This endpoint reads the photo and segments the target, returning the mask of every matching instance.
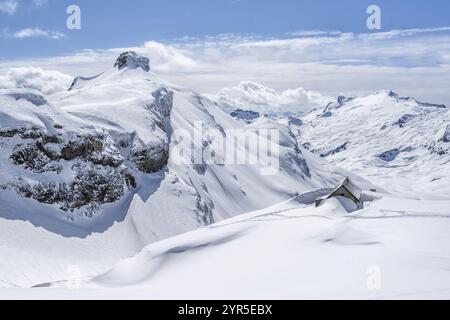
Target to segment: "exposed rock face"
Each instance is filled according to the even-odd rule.
[[[438,136],[434,139],[430,141],[426,144],[424,144],[424,147],[428,149],[431,153],[431,154],[435,154],[441,156],[446,156],[450,154],[450,125],[448,125],[445,129],[443,134],[442,135],[442,130],[440,131]]]
[[[14,191],[22,196],[59,209],[66,213],[73,212],[70,216],[92,216],[101,210],[104,204],[117,202],[128,193],[137,188],[137,180],[139,175],[158,172],[167,165],[169,158],[171,128],[170,121],[174,93],[166,88],[148,84],[148,91],[140,90],[136,91],[125,80],[125,87],[121,84],[109,81],[94,83],[101,75],[90,78],[77,77],[71,89],[77,90],[77,97],[87,94],[93,105],[88,107],[89,114],[72,115],[63,110],[69,99],[62,99],[61,105],[51,104],[39,92],[31,90],[1,90],[0,95],[0,161],[7,171],[3,172],[0,165],[0,188]],[[105,93],[113,90],[122,90],[121,97],[127,94],[134,98],[132,110],[127,101],[122,104],[124,115],[133,111],[132,120],[138,119],[140,126],[136,129],[133,122],[121,122],[122,117],[112,113],[103,114],[95,108],[95,102],[114,105],[117,101]],[[149,59],[127,51],[118,58],[115,66],[119,69],[128,68],[140,68],[149,72]],[[143,87],[147,86],[148,80],[142,80]],[[74,95],[67,93],[69,98]],[[109,117],[114,119],[105,121]]]
[[[35,130],[18,128],[2,135],[3,143],[11,146],[12,151],[9,157],[12,163],[32,172],[40,174],[53,172],[59,174],[64,171],[64,166],[70,165],[69,169],[74,177],[73,181],[61,182],[48,182],[30,183],[20,180],[10,182],[5,186],[14,190],[25,197],[32,198],[42,203],[59,205],[61,210],[70,211],[83,208],[84,214],[91,216],[100,205],[117,201],[127,192],[136,188],[136,180],[133,174],[133,168],[129,168],[125,163],[126,159],[123,155],[129,154],[127,158],[135,165],[136,169],[144,173],[155,173],[166,166],[169,158],[169,145],[166,141],[156,145],[130,148],[130,144],[133,139],[131,135],[121,140],[115,141],[105,134],[94,133],[90,134],[60,133],[60,137],[48,134],[44,128]],[[166,99],[159,99],[154,107],[159,108],[162,114],[170,115],[169,109],[164,108],[171,106],[171,94],[167,94]],[[169,118],[161,117],[161,126],[165,125]],[[18,139],[19,143],[13,143]]]
[[[116,67],[120,70],[125,69],[123,68],[135,69],[140,68],[147,72],[150,71],[150,63],[148,58],[138,54],[136,52],[132,51],[128,51],[121,54],[114,64],[114,67]]]
[[[169,141],[161,141],[156,144],[147,144],[143,146],[133,146],[129,159],[129,160],[133,162],[139,170],[145,173],[154,173],[166,166],[169,159],[169,149],[170,151]],[[173,92],[172,92],[165,88],[161,88],[161,89],[153,93],[154,103],[147,107],[156,114],[155,124],[162,130],[167,133],[168,137],[170,136],[170,116],[173,104]]]
[[[394,124],[397,125],[401,128],[402,128],[409,122],[416,117],[414,116],[416,115],[409,114],[405,114]]]
[[[43,128],[33,130],[20,128],[13,131],[6,137],[2,137],[2,142],[5,147],[11,146],[12,151],[10,157],[12,163],[34,173],[41,174],[55,173],[59,175],[65,170],[69,170],[74,179],[63,182],[50,181],[36,182],[31,182],[20,179],[13,180],[2,186],[13,190],[25,197],[34,199],[45,204],[57,204],[62,211],[70,211],[81,209],[85,215],[92,216],[100,205],[117,201],[127,192],[136,188],[136,181],[131,171],[123,164],[125,160],[121,155],[121,146],[115,144],[112,140],[101,134],[77,134],[60,132],[58,136],[50,134]]]
[[[157,124],[161,129],[165,130],[169,129],[168,126],[170,122],[170,116],[173,106],[173,97],[174,93],[166,88],[162,88],[152,94],[155,100],[155,101],[150,107],[150,109],[156,111],[158,115]]]
[[[378,157],[382,160],[386,162],[390,162],[395,160],[400,153],[400,150],[398,149],[394,149],[381,153],[383,154],[378,155]]]
[[[450,125],[448,125],[444,134],[442,141],[446,143],[449,143],[450,141]]]
[[[260,117],[260,113],[253,111],[239,109],[235,109],[230,115],[235,118],[247,121],[252,121]]]
[[[75,174],[74,180],[68,183],[64,182],[56,182],[46,181],[33,184],[28,183],[20,179],[10,183],[8,187],[25,197],[34,199],[42,203],[49,204],[57,204],[62,211],[73,211],[79,209],[83,209],[83,213],[87,216],[92,216],[100,205],[117,201],[128,191],[136,188],[136,183],[133,177],[126,168],[116,169],[108,167],[98,166],[83,162],[79,162],[73,165],[72,169]]]
[[[92,77],[87,77],[77,76],[73,81],[71,85],[68,90],[69,91],[71,91],[75,89],[76,87],[85,82],[87,82],[94,79],[98,77],[99,75]]]
[[[333,113],[329,111],[325,112],[323,114],[319,115],[319,117],[324,118],[328,118],[333,116]]]
[[[351,97],[339,96],[336,100],[335,102],[331,102],[325,107],[323,112],[324,114],[329,113],[330,113],[331,116],[331,111],[334,109],[338,109],[342,107],[345,103],[352,101],[354,98]]]
[[[78,157],[88,158],[94,151],[97,152],[101,151],[103,148],[102,142],[100,140],[93,137],[79,137],[79,138],[71,141],[67,144],[62,147],[61,152],[61,157],[65,160],[72,160]]]
[[[214,206],[213,202],[209,200],[204,200],[197,192],[196,207],[196,214],[198,223],[203,226],[207,226],[215,223],[214,214],[213,215]]]
[[[152,173],[156,172],[160,170],[166,166],[169,159],[169,144],[165,145],[147,146],[146,147],[133,150],[129,158],[136,166],[139,170],[145,173]]]
[[[14,147],[13,152],[10,157],[14,164],[23,166],[24,168],[32,171],[36,173],[50,172],[51,171],[60,172],[63,168],[58,164],[51,161],[53,160],[40,150],[36,144],[19,144]]]
[[[303,122],[300,118],[293,116],[289,116],[288,119],[288,125],[291,126],[303,126]]]
[[[335,148],[322,153],[321,155],[320,153],[320,157],[325,158],[336,154],[345,151],[347,148],[348,142],[345,142],[345,143]]]
[[[19,128],[11,131],[1,137],[8,138],[12,138],[17,137],[25,143],[20,143],[14,146],[10,159],[17,165],[22,165],[26,168],[35,172],[40,172],[47,165],[52,162],[57,162],[61,160],[72,161],[70,160],[82,159],[99,165],[117,167],[121,165],[125,159],[120,154],[119,150],[120,146],[108,141],[105,135],[99,134],[69,134],[70,138],[63,138],[60,132],[61,136],[49,134],[43,127],[36,130]]]

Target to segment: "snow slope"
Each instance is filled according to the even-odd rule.
[[[303,126],[291,126],[300,144],[329,161],[352,172],[362,176],[392,192],[399,194],[422,198],[435,198],[448,199],[450,192],[450,144],[444,133],[450,124],[450,110],[444,106],[419,102],[412,98],[402,97],[390,91],[384,91],[364,97],[350,98],[339,97],[336,102],[330,104],[324,109],[318,109],[303,117]]]
[[[450,201],[430,201],[383,197],[362,211],[349,215],[337,200],[327,201],[320,209],[299,204],[296,198],[267,209],[250,213],[163,241],[148,246],[135,257],[122,260],[110,271],[83,283],[79,295],[94,296],[99,292],[109,298],[176,299],[421,299],[425,298],[448,299],[450,295],[450,237],[448,233],[450,226]],[[65,282],[49,285],[54,288],[40,292],[46,297],[72,295],[64,289]]]
[[[269,118],[263,118],[244,127],[214,103],[197,93],[165,82],[150,70],[147,59],[132,53],[123,53],[114,67],[95,77],[77,77],[68,91],[45,97],[37,92],[28,90],[0,91],[1,150],[0,165],[0,286],[15,286],[26,287],[66,279],[68,266],[77,265],[87,275],[91,276],[108,270],[118,259],[136,254],[145,245],[237,215],[271,206],[297,195],[332,186],[349,173],[329,164],[299,147],[289,128]],[[261,145],[276,147],[276,151],[269,155],[269,163],[279,163],[279,170],[264,175],[264,164],[193,163],[189,153],[174,154],[174,149],[207,151],[220,144],[208,133],[199,141],[182,138],[179,133],[193,134],[200,120],[204,131],[227,132],[234,129],[245,129],[254,136],[258,129],[279,129],[280,141],[272,141],[262,136]],[[235,145],[237,154],[255,155],[242,140]],[[356,181],[370,188],[371,184],[350,174]],[[218,159],[225,154],[218,147],[215,153]]]

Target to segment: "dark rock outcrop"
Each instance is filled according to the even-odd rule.
[[[320,157],[325,158],[336,154],[342,152],[346,150],[349,142],[345,142],[345,143],[335,148],[328,151],[324,152],[320,155]]]
[[[415,118],[417,116],[410,114],[406,114],[401,117],[400,118],[395,124],[396,125],[397,125],[401,128],[402,128],[409,122]]]
[[[148,58],[144,56],[140,55],[133,51],[129,51],[121,54],[116,61],[114,65],[114,67],[119,69],[120,70],[125,69],[123,68],[135,69],[140,68],[146,72],[150,71],[150,62]]]
[[[303,126],[303,122],[300,118],[293,116],[289,116],[288,119],[288,124],[291,126]]]
[[[378,159],[379,158],[384,161],[389,162],[394,161],[400,153],[400,150],[398,149],[393,149],[382,153],[378,155]]]
[[[59,205],[60,209],[67,212],[79,209],[83,209],[83,213],[87,216],[92,216],[98,207],[103,204],[116,202],[124,196],[125,192],[136,188],[136,183],[134,178],[128,170],[124,168],[118,169],[107,167],[97,166],[84,162],[78,162],[72,168],[75,173],[74,179],[71,183],[61,182],[52,182],[48,181],[30,184],[20,179],[10,184],[15,191],[25,197],[33,199],[41,203],[48,204],[55,204]]]
[[[102,74],[95,76],[91,77],[87,77],[77,76],[73,81],[68,90],[68,91],[72,91],[73,90],[77,87],[84,82],[86,82],[97,78]]]
[[[252,121],[260,117],[260,113],[253,111],[248,110],[236,109],[230,115],[235,118],[247,121]]]
[[[152,173],[162,170],[167,164],[169,159],[170,141],[171,130],[170,125],[170,119],[173,103],[173,93],[165,88],[161,88],[161,89],[153,93],[154,103],[147,107],[156,115],[156,125],[168,135],[167,141],[161,141],[156,144],[148,144],[144,146],[133,146],[132,150],[128,159],[133,162],[140,171],[146,173]]]
[[[169,159],[169,144],[161,144],[159,145],[151,145],[144,147],[138,148],[133,150],[129,158],[136,166],[139,170],[145,173],[153,173],[159,171],[166,166]]]
[[[42,173],[48,171],[57,171],[57,172],[61,170],[61,166],[56,163],[53,163],[51,159],[44,153],[38,148],[36,144],[22,144],[14,147],[13,151],[10,158],[14,164],[22,166],[27,169],[36,173]]]
[[[450,125],[448,125],[445,132],[443,137],[442,140],[445,143],[449,143],[450,141]]]

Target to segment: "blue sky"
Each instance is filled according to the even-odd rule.
[[[152,70],[163,79],[200,92],[215,93],[224,88],[233,88],[243,81],[253,81],[279,91],[303,88],[327,95],[362,95],[381,90],[390,90],[428,102],[450,104],[450,0],[307,0],[167,0],[163,1],[143,0],[0,0],[0,88],[27,87],[34,88],[48,94],[67,89],[75,75],[93,76],[111,68],[118,55],[125,50],[134,50],[149,57]],[[372,4],[380,5],[382,16],[382,30],[367,30],[367,7]],[[68,30],[66,9],[71,3],[81,7],[81,30]]]
[[[382,10],[382,30],[440,27],[450,25],[450,0],[409,0],[342,0],[338,1],[328,0],[301,1],[295,0],[167,0],[163,1],[143,0],[114,1],[106,0],[0,0],[0,44],[1,48],[0,57],[4,59],[61,55],[73,53],[83,49],[102,49],[119,47],[138,46],[147,41],[153,40],[167,43],[184,36],[199,37],[226,33],[249,34],[271,37],[283,37],[287,33],[299,30],[339,30],[345,32],[369,32],[366,28],[366,8],[371,4],[378,4]],[[66,9],[69,4],[78,4],[82,11],[82,29],[78,31],[67,30],[65,26],[67,17]],[[57,40],[43,37],[30,37],[18,39],[12,35],[26,28],[37,28],[50,34],[65,34]],[[9,2],[17,5],[14,12],[1,11],[1,2]]]

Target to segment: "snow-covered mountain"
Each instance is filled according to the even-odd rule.
[[[299,144],[325,159],[384,187],[387,192],[375,193],[373,203],[351,214],[337,201],[333,199],[320,208],[299,204],[296,198],[265,209],[220,222],[215,225],[148,246],[137,256],[123,260],[107,273],[88,280],[84,285],[91,289],[111,288],[113,294],[122,295],[125,289],[159,298],[175,297],[181,299],[194,298],[241,299],[343,299],[409,299],[430,298],[445,299],[449,297],[448,254],[450,246],[448,231],[450,180],[450,113],[444,105],[419,102],[413,98],[400,96],[391,91],[384,91],[365,97],[352,98],[338,97],[335,101],[304,116],[273,117],[281,124],[289,127]],[[225,276],[198,284],[193,291],[194,284],[188,275],[196,274],[214,278],[210,270]],[[232,267],[228,261],[236,256],[241,258],[238,267]],[[204,261],[206,257],[208,262],[199,266],[198,261]],[[176,267],[181,263],[185,266],[182,270]]]
[[[269,96],[263,93],[272,90],[256,85],[244,84],[239,85],[237,92],[251,93],[238,95],[232,90],[224,90],[213,98],[220,107],[226,111],[236,118],[246,122],[251,122],[260,117],[277,119],[282,125],[287,125],[301,146],[339,166],[366,178],[392,192],[410,196],[446,198],[449,192],[450,177],[447,173],[450,169],[450,111],[445,105],[421,102],[411,97],[403,97],[392,91],[382,91],[368,96],[356,97],[341,96],[309,111],[305,115],[300,112],[285,115],[282,111],[263,114],[256,113],[258,106],[247,102],[253,96]],[[301,110],[303,104],[299,103],[291,110]],[[276,104],[275,111],[280,107]]]
[[[269,118],[260,118],[245,127],[210,100],[194,92],[165,82],[150,70],[149,60],[133,52],[126,52],[119,57],[113,68],[95,77],[76,77],[68,91],[46,97],[33,89],[0,90],[0,270],[0,286],[30,286],[66,279],[67,267],[77,265],[87,277],[106,271],[117,260],[134,254],[148,244],[243,213],[267,207],[301,194],[332,186],[348,174],[362,185],[372,187],[363,180],[331,165],[299,146],[289,127]],[[233,131],[243,129],[263,145],[273,147],[274,152],[269,153],[266,163],[247,163],[196,162],[188,151],[194,150],[204,155],[214,155],[215,160],[226,157],[215,134],[225,137]],[[234,144],[235,153],[257,159],[257,151],[249,149],[245,139]],[[276,129],[280,140],[272,140],[257,133],[269,129]],[[205,132],[198,141],[194,137],[199,129]]]
[[[331,162],[367,178],[391,191],[423,198],[442,198],[447,199],[450,191],[450,145],[448,137],[450,122],[450,110],[443,105],[420,102],[413,98],[400,96],[392,91],[383,91],[364,97],[350,98],[340,97],[334,102],[303,117],[303,124],[299,126],[291,126],[300,144]]]
[[[62,289],[75,276],[88,290],[83,292],[86,296],[99,289],[113,297],[128,295],[131,291],[149,298],[386,298],[421,297],[448,298],[449,241],[448,231],[450,181],[450,113],[446,106],[421,102],[386,91],[363,97],[330,99],[311,92],[277,92],[254,83],[247,82],[213,96],[203,95],[167,82],[152,72],[149,59],[134,52],[123,52],[111,68],[96,76],[75,78],[68,90],[48,96],[31,89],[0,90],[0,287],[39,287],[37,294],[62,296],[68,293]],[[343,199],[331,198],[318,208],[313,205],[317,197],[328,195],[345,176],[360,189],[361,201],[357,208],[349,208]]]

